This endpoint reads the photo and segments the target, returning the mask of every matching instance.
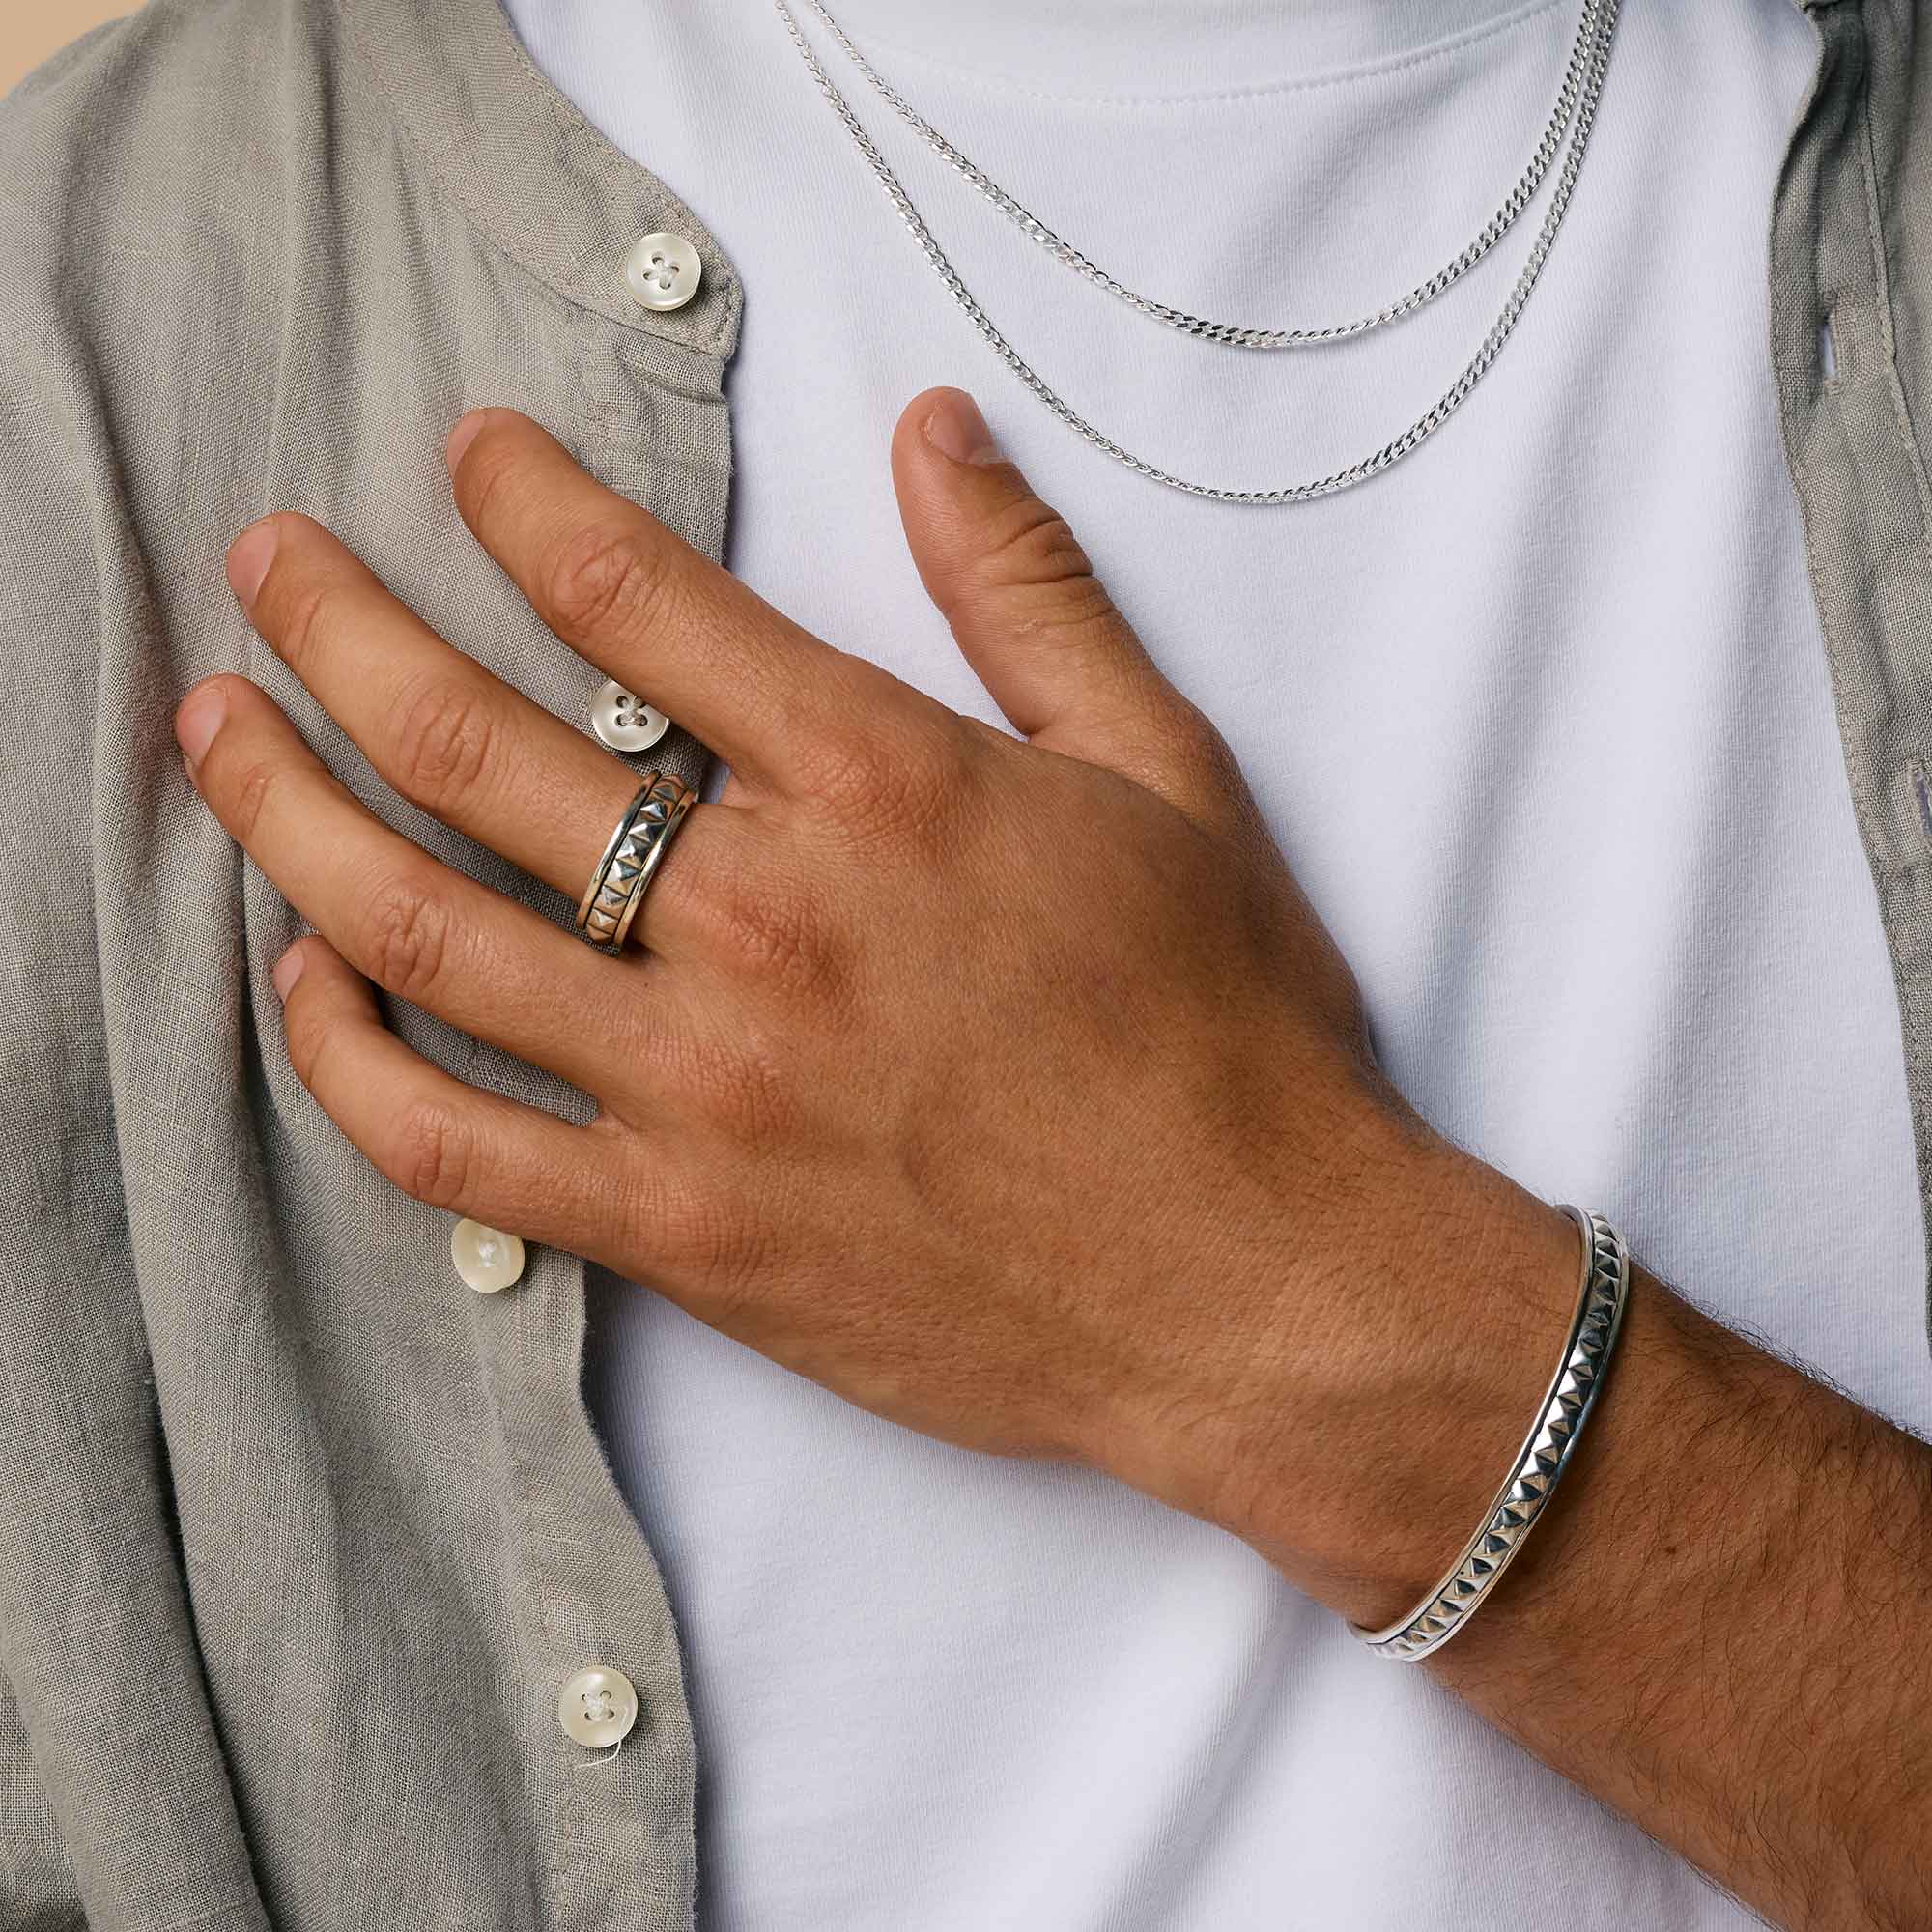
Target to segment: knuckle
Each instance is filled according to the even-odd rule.
[[[286,589],[281,600],[278,616],[276,647],[279,655],[300,677],[312,670],[332,626],[338,587],[327,581],[307,580]]]
[[[388,1179],[408,1195],[436,1208],[454,1208],[468,1200],[470,1178],[475,1162],[474,1136],[443,1101],[424,1096],[412,1102],[400,1113],[378,1153],[377,1164]]]
[[[1231,828],[1240,828],[1272,845],[1238,757],[1228,738],[1199,705],[1178,695],[1175,720],[1161,727],[1168,753],[1175,760],[1190,789],[1216,820]]]
[[[426,1004],[433,997],[445,970],[452,929],[451,910],[435,893],[412,877],[385,879],[367,897],[360,952],[363,970],[388,992],[416,1004]]]
[[[1003,507],[990,521],[978,564],[980,587],[1009,600],[1021,619],[1054,624],[1086,621],[1111,611],[1113,605],[1065,517],[1037,497],[1029,497]]]
[[[495,523],[505,507],[505,494],[513,497],[525,471],[523,454],[517,438],[507,433],[493,410],[487,413],[464,452],[454,482],[469,520],[477,524]]]
[[[1175,716],[1167,729],[1173,745],[1180,755],[1217,780],[1230,783],[1244,783],[1236,753],[1223,733],[1205,710],[1192,700],[1175,693]]]
[[[694,1053],[687,1091],[706,1119],[724,1130],[735,1146],[748,1151],[774,1150],[784,1140],[795,1122],[796,1111],[788,1071],[774,1055],[736,1041],[727,1047],[709,1046]]]
[[[680,1274],[702,1285],[703,1293],[715,1314],[748,1303],[763,1272],[769,1243],[759,1236],[757,1216],[733,1192],[690,1181],[667,1189],[657,1206],[664,1238]]]
[[[813,894],[788,882],[727,880],[716,882],[709,902],[710,939],[740,966],[753,971],[761,983],[775,983],[800,990],[819,983],[833,969],[834,955],[827,917]]]
[[[272,756],[258,755],[243,760],[235,771],[226,775],[223,788],[227,803],[226,820],[235,837],[245,846],[251,841],[270,795],[287,769],[285,762]]]
[[[671,574],[666,554],[639,542],[635,530],[607,524],[591,524],[573,531],[559,542],[545,568],[543,582],[545,605],[554,627],[567,639],[648,628],[670,595]]]
[[[925,837],[943,824],[968,753],[965,736],[942,718],[936,724],[924,721],[896,727],[888,743],[855,735],[820,745],[807,769],[806,782],[816,804],[854,836],[868,841],[882,836]]]
[[[474,793],[489,774],[497,771],[492,750],[497,735],[494,707],[471,681],[458,676],[439,675],[417,690],[405,706],[397,724],[393,751],[395,783],[412,801],[440,815]]]
[[[661,1114],[663,1093],[675,1092],[682,1111],[723,1132],[734,1145],[773,1149],[793,1132],[800,1112],[795,1056],[786,1051],[788,1028],[753,1013],[740,1012],[728,1027],[669,1026],[630,1017],[620,1023],[629,1064],[649,1065],[651,1088],[640,1094],[626,1094],[611,1111],[628,1132],[647,1131]]]
[[[324,1058],[331,1042],[339,1037],[339,1029],[325,1022],[315,1009],[324,1003],[297,1000],[284,1009],[284,1024],[287,1055],[292,1067],[304,1086],[313,1091],[324,1074]]]
[[[798,761],[800,781],[816,806],[842,816],[856,810],[865,810],[877,793],[891,782],[892,761],[871,739],[850,732],[835,737],[824,735],[813,746],[802,748]]]

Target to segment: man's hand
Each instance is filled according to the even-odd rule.
[[[291,1062],[323,1107],[382,1172],[415,1198],[596,1260],[860,1405],[969,1447],[1092,1461],[1188,1510],[1225,1513],[1228,1472],[1263,1463],[1240,1438],[1306,1434],[1310,1496],[1353,1473],[1322,1461],[1344,1408],[1419,1336],[1405,1299],[1434,1214],[1472,1219],[1453,1186],[1467,1164],[1411,1116],[1373,1066],[1354,979],[1295,887],[1220,735],[1156,668],[1063,523],[990,451],[969,399],[938,389],[908,407],[893,449],[913,556],[967,657],[1022,738],[956,714],[869,663],[810,635],[581,468],[544,429],[508,408],[473,412],[451,440],[454,492],[465,521],[562,640],[689,727],[731,767],[723,798],[694,807],[644,898],[624,956],[598,953],[566,923],[639,774],[429,630],[324,527],[297,514],[266,518],[232,547],[230,575],[253,623],[401,794],[558,889],[552,922],[433,860],[351,797],[260,688],[232,674],[206,679],[181,708],[185,748],[221,717],[191,769],[205,801],[312,925],[282,967]],[[381,1022],[371,981],[571,1080],[600,1104],[585,1127],[461,1084],[403,1045]],[[1575,1269],[1575,1230],[1545,1208],[1559,1305]],[[1435,1496],[1460,1521],[1479,1496]]]
[[[1581,1248],[1569,1218],[1434,1133],[1376,1068],[1354,979],[1295,885],[1218,732],[1162,675],[1094,577],[1073,534],[991,450],[966,399],[935,389],[910,405],[894,438],[894,469],[913,557],[961,649],[1019,736],[964,718],[794,624],[580,468],[537,424],[506,408],[472,412],[450,441],[456,497],[468,525],[564,642],[689,727],[731,767],[724,796],[694,808],[648,893],[622,958],[584,946],[566,923],[639,774],[429,631],[324,528],[294,514],[265,519],[230,550],[230,578],[256,626],[399,793],[557,889],[554,922],[440,865],[360,806],[253,683],[217,675],[188,695],[176,724],[203,798],[313,926],[278,966],[292,1064],[318,1101],[381,1171],[414,1197],[600,1262],[860,1405],[985,1451],[1082,1459],[1241,1536],[1306,1590],[1366,1625],[1412,1608],[1481,1517],[1548,1384],[1575,1303]],[[1719,1328],[1639,1269],[1616,1360],[1573,1473],[1494,1597],[1426,1668],[1536,1751],[1791,1927],[1921,1926],[1932,1806],[1932,1459],[1924,1445]],[[584,1126],[457,1083],[382,1026],[375,986],[562,1075],[598,1102]]]

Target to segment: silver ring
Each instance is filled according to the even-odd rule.
[[[631,801],[608,841],[577,911],[573,928],[597,950],[613,954],[621,952],[641,898],[670,840],[696,797],[696,791],[673,774],[653,771]]]

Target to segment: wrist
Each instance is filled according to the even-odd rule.
[[[1226,1437],[1222,1477],[1207,1514],[1250,1544],[1298,1585],[1354,1622],[1375,1629],[1405,1613],[1435,1587],[1490,1506],[1545,1396],[1575,1312],[1582,1253],[1571,1217],[1439,1137],[1405,1122],[1382,1174],[1378,1216],[1320,1289],[1318,1310],[1297,1310],[1294,1347],[1274,1353],[1238,1411],[1245,1425]]]

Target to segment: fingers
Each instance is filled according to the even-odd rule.
[[[251,622],[400,795],[578,901],[612,830],[639,787],[641,773],[442,639],[389,591],[333,533],[308,517],[286,513],[253,525],[230,550],[230,574]],[[677,914],[683,895],[655,882],[631,929],[632,942],[675,958],[696,939]],[[738,807],[696,807],[679,836],[705,847],[709,870],[736,868]],[[668,876],[674,859],[668,851],[660,871]]]
[[[1065,520],[1035,495],[1017,468],[1002,457],[970,395],[942,386],[914,397],[897,422],[892,448],[894,474],[908,543],[927,592],[947,619],[962,653],[1015,728],[1037,745],[1119,770],[1198,815],[1217,811],[1231,780],[1239,784],[1232,759],[1208,719],[1165,678],[1093,571],[1089,558]]]
[[[641,958],[603,955],[558,923],[443,865],[376,817],[321,763],[278,707],[249,680],[224,674],[205,681],[182,706],[176,722],[195,782],[214,815],[288,899],[351,963],[386,990],[561,1076],[627,1112],[636,1109],[657,1065],[683,1052],[679,1019],[668,1000],[642,992]],[[219,711],[204,749],[195,751],[211,706]]]
[[[797,625],[636,504],[589,476],[556,439],[515,409],[494,408],[470,412],[452,439],[454,497],[467,524],[559,638],[693,731],[754,789],[810,791],[815,771],[845,762],[845,747],[875,738],[897,711],[939,708],[881,668],[831,646]]]
[[[394,1184],[414,1198],[532,1239],[585,1254],[614,1246],[621,1234],[647,1225],[648,1205],[635,1199],[639,1185],[648,1186],[652,1163],[617,1163],[615,1139],[455,1079],[415,1053],[383,1024],[370,985],[325,939],[308,935],[291,951],[301,970],[285,996],[284,1016],[291,1064],[300,1080],[354,1145]]]

